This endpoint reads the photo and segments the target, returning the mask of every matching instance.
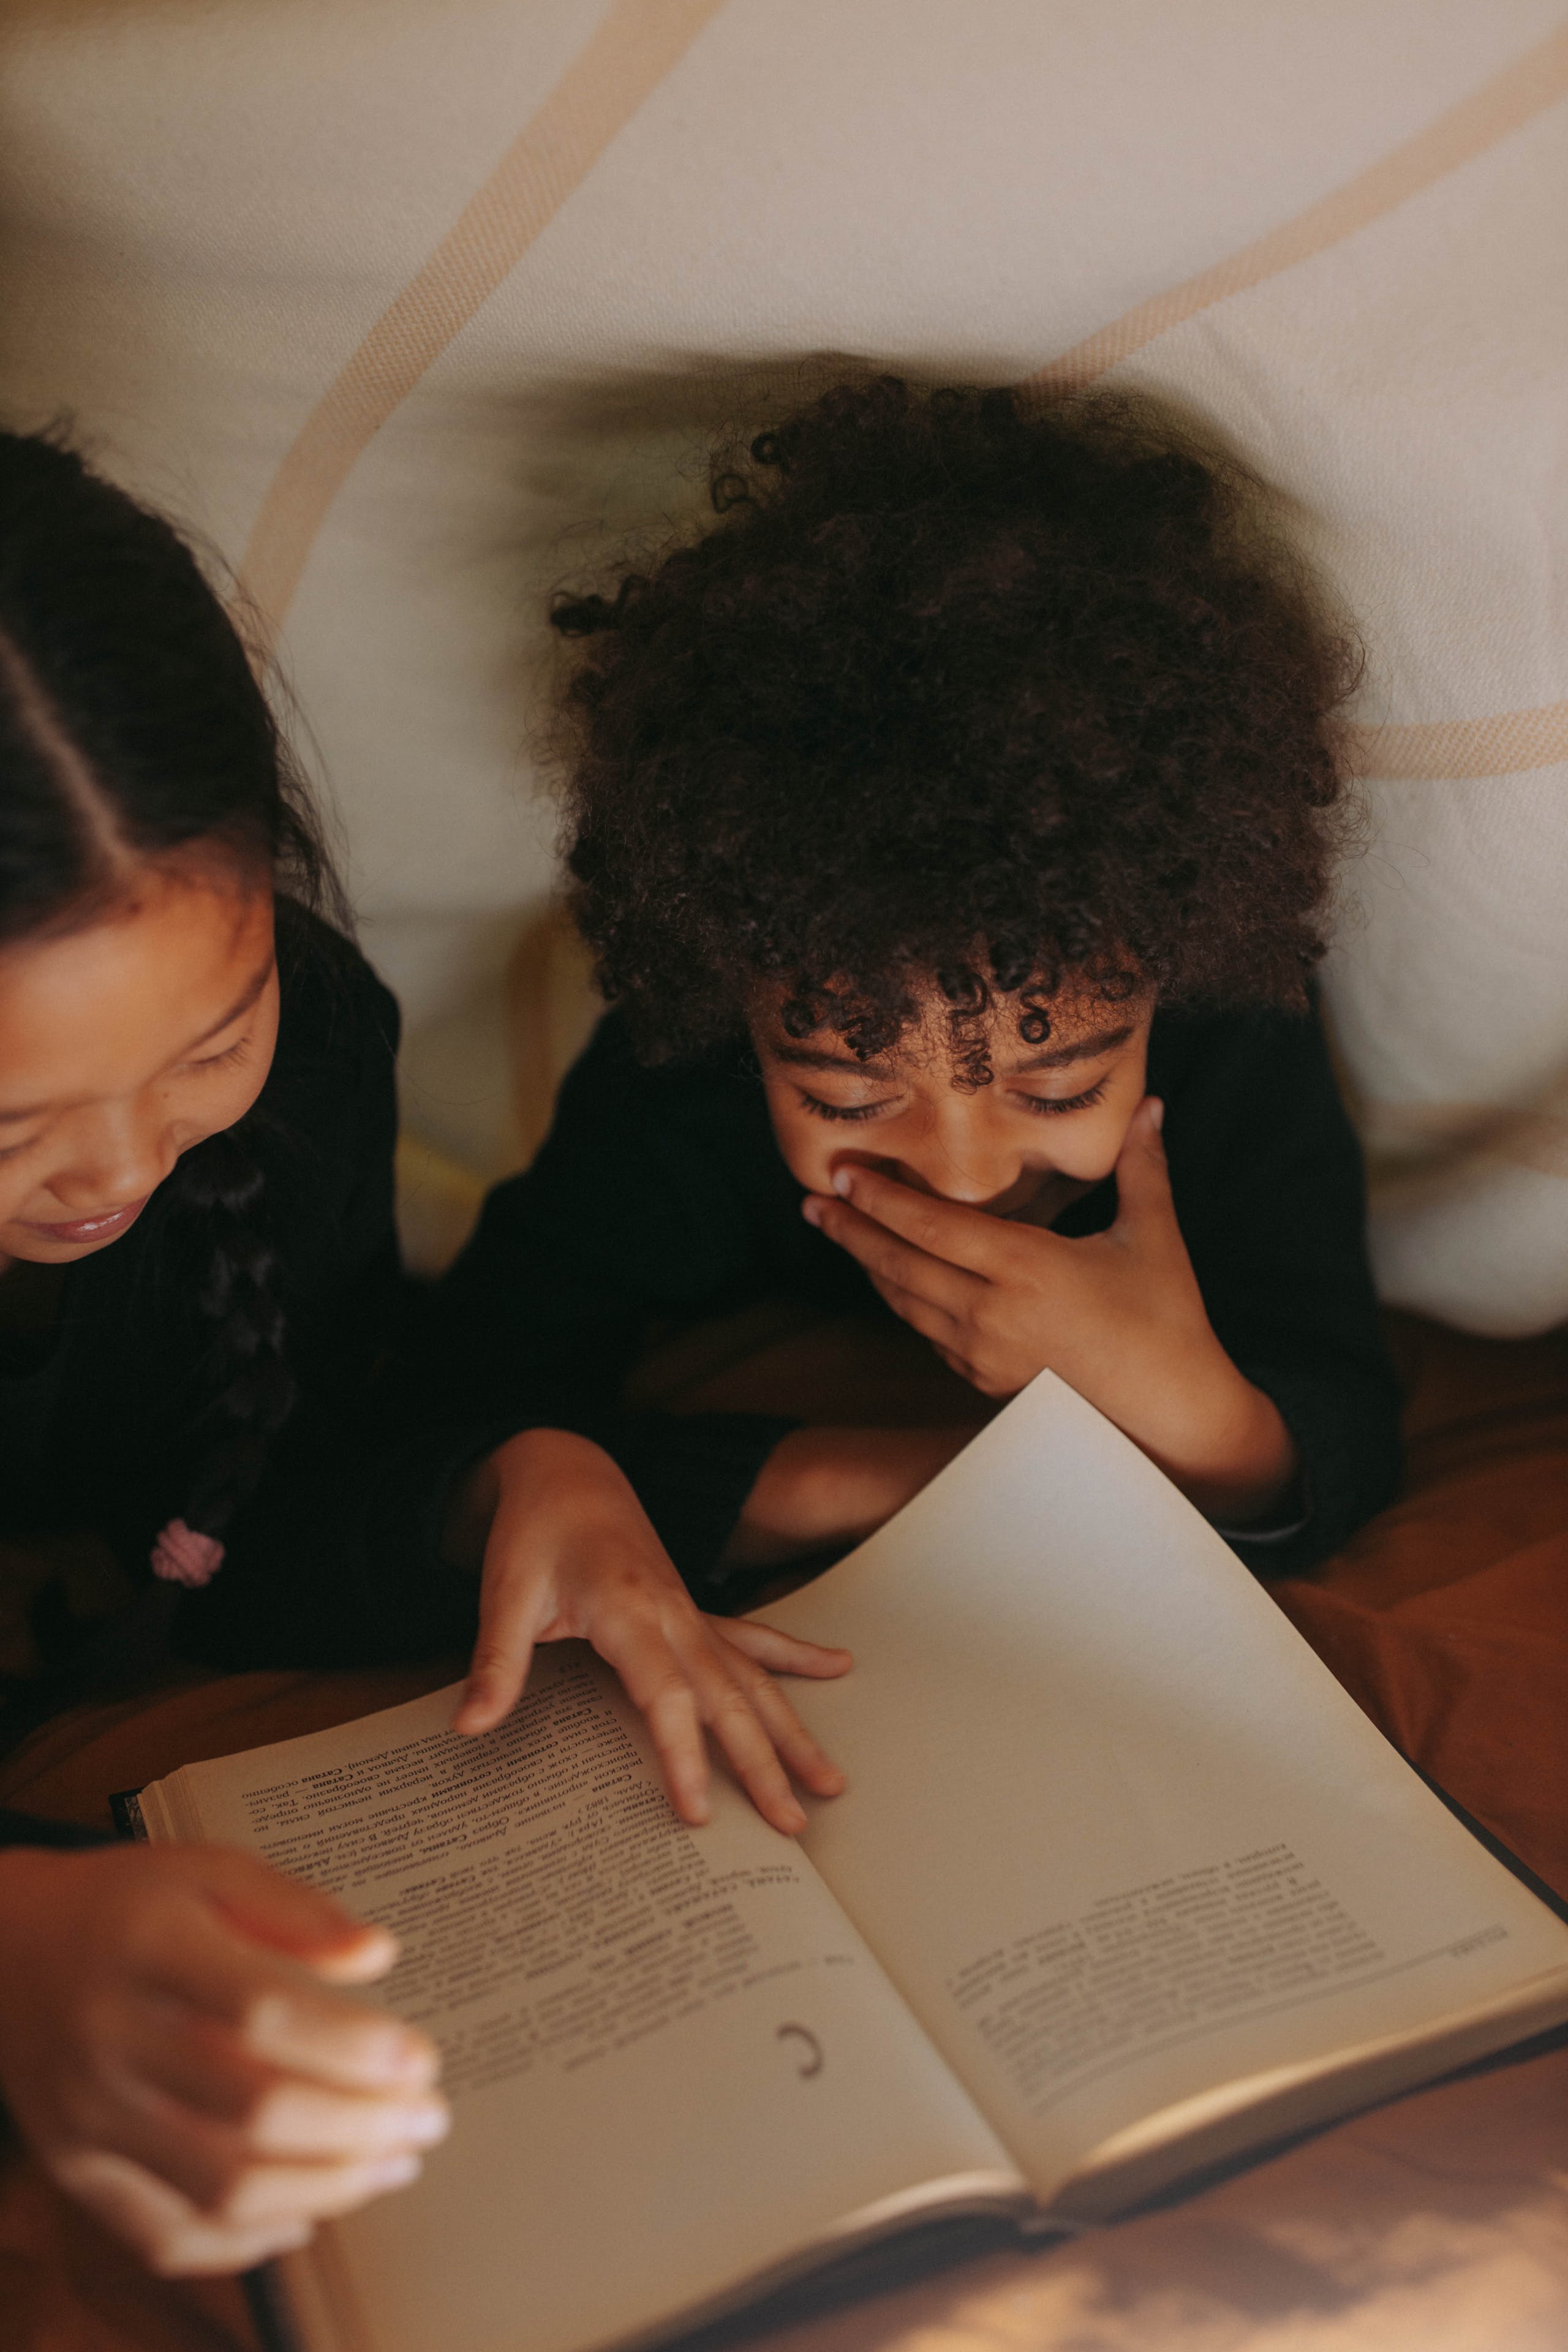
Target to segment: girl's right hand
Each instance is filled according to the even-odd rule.
[[[585,1639],[616,1672],[647,1724],[679,1817],[694,1826],[710,1819],[708,1733],[765,1820],[786,1835],[804,1830],[807,1819],[790,1781],[822,1798],[839,1793],[845,1780],[797,1718],[773,1677],[784,1674],[830,1679],[849,1670],[849,1653],[818,1646],[750,1619],[725,1619],[700,1612],[620,1469],[595,1444],[571,1433],[540,1427],[507,1440],[466,1483],[447,1528],[448,1555],[460,1563],[482,1548],[479,1632],[454,1729],[482,1734],[500,1723],[521,1696],[535,1643],[570,1638]]]
[[[334,1901],[240,1853],[200,1845],[62,1852],[22,1847],[0,1851],[0,2094],[48,2173],[163,2274],[230,2272],[307,2242],[315,2223],[415,2178],[423,2150],[446,2135],[448,2111],[434,2088],[438,2056],[424,2033],[330,1987],[380,1977],[396,1958],[393,1937],[350,1917]]]

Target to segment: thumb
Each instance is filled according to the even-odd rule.
[[[481,1589],[479,1629],[463,1694],[451,1727],[466,1737],[491,1730],[504,1719],[521,1696],[540,1626],[548,1615],[547,1588],[542,1590],[534,1580],[510,1572],[518,1564],[506,1528],[498,1521],[487,1549]]]
[[[216,1850],[209,1856],[205,1876],[209,1895],[232,1925],[250,1939],[295,1958],[332,1981],[364,1982],[385,1974],[397,1958],[397,1940],[385,1929],[357,1919],[332,1897],[242,1853]]]
[[[1115,1169],[1118,1194],[1117,1227],[1127,1230],[1174,1221],[1166,1159],[1161,1131],[1165,1106],[1160,1098],[1146,1095],[1130,1123]]]

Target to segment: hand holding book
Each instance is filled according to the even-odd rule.
[[[446,2134],[448,2110],[433,2090],[438,2055],[426,2033],[331,1988],[384,1977],[398,1957],[396,1939],[352,1917],[336,1901],[237,1852],[195,1846],[61,1853],[18,1847],[0,1856],[0,2084],[17,2122],[50,2173],[162,2273],[230,2271],[306,2242],[315,2223],[415,2179],[424,2149]]]
[[[851,1657],[752,1622],[706,1616],[696,1608],[625,1477],[598,1446],[563,1431],[530,1429],[502,1444],[470,1480],[449,1545],[459,1559],[483,1545],[479,1633],[455,1729],[469,1735],[491,1730],[511,1711],[522,1691],[536,1643],[583,1638],[615,1669],[649,1728],[675,1811],[692,1825],[710,1818],[709,1768],[705,1735],[710,1733],[761,1813],[774,1828],[793,1836],[806,1826],[791,1779],[819,1798],[838,1794],[844,1780],[802,1725],[773,1678],[779,1672],[828,1679],[847,1672]]]
[[[1182,2179],[1534,2034],[1568,2014],[1568,1930],[1465,1832],[1381,1738],[1228,1549],[1131,1444],[1062,1383],[1047,1376],[1005,1410],[889,1527],[773,1613],[799,1637],[853,1647],[857,1673],[803,1685],[801,1712],[849,1768],[848,1790],[786,1845],[721,1774],[700,1831],[674,1819],[661,1790],[647,1726],[603,1664],[565,1643],[537,1655],[523,1698],[484,1740],[452,1736],[453,1691],[245,1756],[185,1768],[140,1797],[151,1837],[226,1839],[333,1893],[402,1942],[387,2004],[437,2037],[458,2126],[411,2196],[330,2225],[283,2272],[303,2352],[586,2352],[667,2331],[915,2223],[989,2215],[1050,2229],[1117,2212]]]

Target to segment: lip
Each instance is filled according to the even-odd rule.
[[[27,1230],[58,1245],[78,1245],[113,1238],[132,1223],[146,1205],[148,1195],[142,1197],[120,1208],[85,1218],[58,1223],[27,1222]]]

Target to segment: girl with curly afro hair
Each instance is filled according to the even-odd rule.
[[[717,526],[603,593],[561,600],[552,618],[579,649],[565,703],[570,901],[613,1009],[563,1090],[554,1129],[529,1174],[499,1188],[447,1291],[454,1355],[481,1384],[552,1378],[608,1401],[657,1330],[782,1299],[818,1316],[874,1321],[904,1342],[898,1388],[816,1396],[813,1427],[743,1413],[648,1416],[634,1479],[689,1582],[732,1594],[753,1569],[859,1536],[910,1496],[1001,1401],[1050,1367],[1121,1426],[1259,1570],[1296,1570],[1326,1554],[1393,1494],[1397,1410],[1363,1254],[1362,1174],[1310,998],[1347,803],[1334,728],[1357,666],[1296,562],[1258,526],[1255,485],[1130,405],[1087,398],[1036,405],[1007,391],[920,391],[887,377],[831,391],[713,478]],[[910,1404],[912,1336],[933,1377]]]

